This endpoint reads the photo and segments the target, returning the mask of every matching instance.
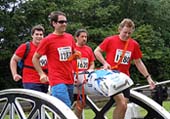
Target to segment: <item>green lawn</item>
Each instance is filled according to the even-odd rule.
[[[95,116],[94,112],[90,109],[85,109],[85,113],[84,111],[85,115],[85,119],[93,119],[94,115]],[[169,112],[170,112],[170,101],[164,101],[163,103],[163,107]],[[106,115],[108,119],[112,119],[112,115],[114,108],[113,106],[107,113]],[[141,108],[140,108],[139,112],[141,116],[143,116],[144,117],[147,113],[145,109]]]
[[[85,109],[84,114],[85,112],[85,119],[93,119],[95,116],[94,112],[90,109]],[[111,108],[107,113],[106,115],[108,119],[112,119],[112,113],[114,108]]]

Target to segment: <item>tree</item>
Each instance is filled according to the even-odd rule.
[[[53,0],[2,0],[0,4],[0,56],[0,60],[4,62],[9,60],[18,45],[26,41],[31,39],[30,34],[31,27],[37,24],[41,24],[45,27],[46,31],[46,35],[54,29],[49,25],[48,16],[51,11],[59,10],[65,12],[67,16],[68,20],[68,26],[67,31],[73,34],[79,28],[85,28],[88,30],[89,34],[88,44],[94,49],[107,36],[118,33],[117,29],[118,25],[123,18],[129,18],[133,20],[136,25],[136,29],[133,38],[137,40],[140,44],[143,52],[143,59],[154,78],[156,80],[161,80],[170,76],[169,67],[170,62],[169,59],[169,50],[170,42],[169,44],[170,30],[170,3],[169,5],[170,0],[118,0]],[[137,78],[144,78],[139,74],[132,65],[132,77]],[[102,65],[97,62],[96,61],[97,66]]]

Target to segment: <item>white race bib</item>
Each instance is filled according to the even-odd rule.
[[[45,66],[47,63],[47,59],[46,55],[42,55],[44,56],[41,56],[39,60],[40,62],[40,66]]]
[[[88,69],[88,62],[89,64],[88,58],[80,58],[82,59],[77,59],[77,65],[79,69]]]
[[[130,51],[126,51],[124,56],[121,62],[121,64],[128,64],[129,61],[131,56],[131,52]],[[119,49],[118,50],[117,48],[115,57],[114,62],[118,63],[119,60],[123,52],[123,50]]]
[[[67,61],[70,56],[71,56],[72,52],[71,47],[69,46],[65,46],[67,47],[62,47],[58,48],[59,56],[59,60],[62,61]]]

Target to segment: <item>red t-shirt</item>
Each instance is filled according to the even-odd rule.
[[[67,33],[64,33],[64,35],[49,34],[48,36],[43,39],[42,40],[38,47],[36,52],[42,55],[46,55],[48,60],[48,70],[49,82],[51,86],[58,84],[64,83],[65,84],[73,84],[73,69],[71,61],[67,61],[69,56],[72,55],[75,47],[75,43],[74,39],[72,35]]]
[[[22,82],[25,83],[41,83],[40,81],[40,77],[36,70],[31,68],[24,67],[23,70]],[[37,46],[35,46],[31,41],[30,43],[30,49],[28,54],[25,60],[24,61],[24,65],[30,66],[33,67],[32,59],[33,55],[37,48]],[[26,44],[24,43],[25,44],[21,44],[17,49],[15,52],[15,56],[16,55],[20,57],[23,58],[26,48]],[[43,69],[47,69],[47,60],[46,56],[42,56],[40,59],[40,62],[42,63],[40,63]]]
[[[76,71],[76,66],[80,72],[81,71],[89,69],[90,66],[90,62],[93,62],[95,59],[94,54],[92,50],[89,46],[85,45],[81,47],[77,46],[76,45],[76,50],[77,50],[81,52],[81,58],[76,60],[73,60],[72,64],[73,62],[74,71]]]
[[[117,63],[120,57],[125,46],[125,44],[126,42],[121,40],[118,35],[114,35],[116,36],[111,36],[104,39],[104,40],[99,46],[105,53],[106,51],[106,60],[111,66],[115,66]],[[123,57],[122,61],[118,67],[118,70],[128,75],[130,75],[129,72],[130,65],[132,60],[134,59],[138,59],[142,57],[142,52],[141,52],[139,44],[134,40],[131,38],[130,37],[128,45],[124,58]]]

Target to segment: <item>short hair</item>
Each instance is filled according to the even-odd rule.
[[[75,35],[73,36],[77,37],[83,32],[85,32],[87,35],[88,37],[88,33],[86,29],[78,29],[75,33]]]
[[[128,18],[124,18],[126,19],[123,19],[119,25],[119,29],[121,29],[126,26],[127,27],[129,27],[133,29],[133,32],[135,30],[135,26],[134,22],[130,19]]]
[[[40,31],[42,31],[44,35],[45,31],[45,30],[43,26],[39,24],[39,25],[34,26],[31,30],[31,35],[33,35],[35,31],[35,30]]]
[[[49,20],[52,27],[52,23],[53,21],[56,22],[58,21],[58,16],[63,15],[61,16],[65,16],[67,15],[63,12],[59,11],[53,11],[53,13],[52,11],[48,17]]]

